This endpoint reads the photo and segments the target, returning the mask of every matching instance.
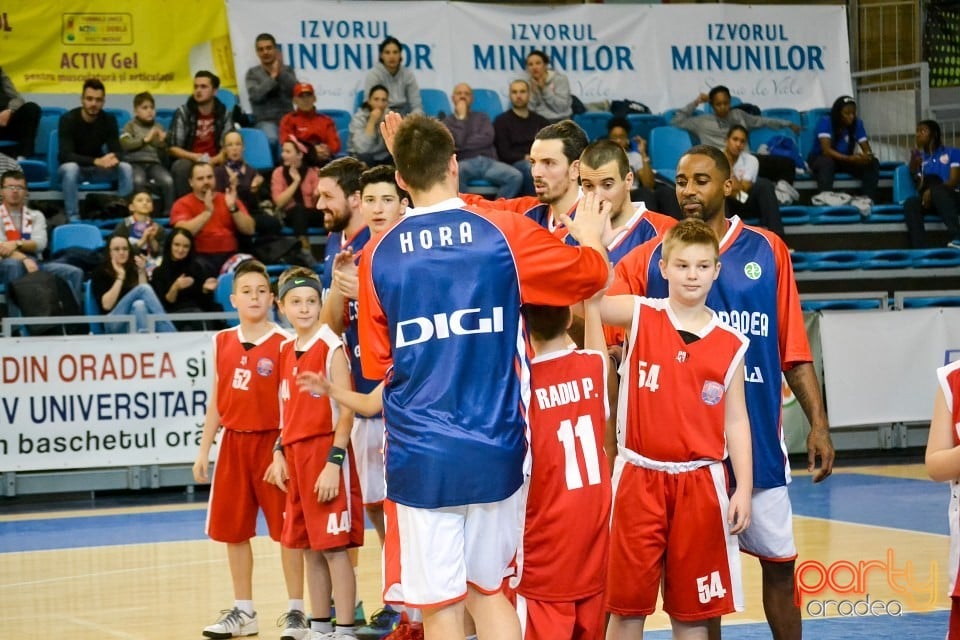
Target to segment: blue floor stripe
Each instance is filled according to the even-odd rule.
[[[894,478],[883,476],[851,473],[833,474],[827,481],[814,485],[808,476],[795,478],[789,488],[794,514],[860,524],[868,524],[937,534],[948,535],[947,509],[949,500],[949,487],[945,484],[922,480]]]
[[[911,613],[900,616],[854,617],[849,618],[805,619],[803,623],[804,636],[821,640],[848,640],[855,638],[888,639],[913,638],[928,640],[941,640],[946,634],[949,616],[947,610],[927,613]],[[770,628],[764,623],[741,625],[724,625],[723,636],[740,640],[769,640],[771,636]],[[652,640],[665,640],[673,637],[669,630],[644,632],[644,638]]]

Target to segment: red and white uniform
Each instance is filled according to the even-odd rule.
[[[948,636],[948,640],[960,640],[960,479],[953,479],[951,483],[951,499],[948,512],[950,535],[950,550],[949,561],[950,581],[949,594],[952,600],[952,609]],[[953,433],[954,446],[960,445],[960,360],[937,369],[938,382],[945,399],[954,426]]]
[[[363,510],[359,483],[351,447],[347,447],[347,456],[341,468],[339,494],[330,502],[318,502],[314,484],[326,465],[333,442],[338,413],[337,405],[328,397],[300,391],[295,380],[300,371],[318,372],[328,377],[334,352],[342,346],[342,341],[324,324],[311,338],[298,346],[296,338],[283,343],[280,355],[281,386],[280,395],[282,438],[289,476],[285,516],[281,541],[287,548],[305,548],[321,550],[358,546],[363,544]]]
[[[213,358],[216,374],[217,409],[223,426],[210,494],[206,531],[213,540],[237,544],[255,536],[257,512],[262,508],[271,538],[279,540],[283,522],[284,492],[261,479],[273,459],[273,447],[279,432],[279,410],[277,399],[279,384],[278,363],[281,343],[290,337],[276,325],[254,343],[247,341],[239,326],[221,331],[214,335]]]
[[[517,572],[510,585],[517,593],[517,605],[525,640],[548,640],[558,638],[598,639],[603,637],[605,621],[603,602],[608,557],[611,487],[603,445],[606,420],[609,414],[606,390],[606,355],[598,352],[570,350],[547,354],[531,360],[531,398],[529,414],[531,469],[527,487],[525,526],[517,556]]]
[[[749,342],[742,334],[722,324],[715,315],[698,333],[698,339],[687,344],[679,332],[679,325],[666,299],[636,298],[626,355],[622,364],[618,421],[618,458],[614,478],[614,494],[607,596],[608,611],[628,617],[653,614],[662,578],[665,610],[674,619],[693,622],[743,609],[737,537],[729,535],[727,483],[722,460],[726,458],[724,393],[742,362]]]

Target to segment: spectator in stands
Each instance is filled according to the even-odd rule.
[[[529,108],[553,123],[572,117],[572,96],[568,78],[559,72],[549,69],[549,59],[545,51],[535,50],[529,53],[526,59],[526,67],[530,92]]]
[[[155,119],[156,112],[154,97],[148,92],[141,92],[133,98],[134,117],[124,125],[120,138],[120,144],[124,151],[124,158],[132,167],[134,191],[149,190],[148,186],[152,182],[161,200],[161,212],[168,212],[174,200],[174,190],[173,179],[164,165],[166,158],[167,134],[163,127]]]
[[[682,218],[674,187],[664,184],[658,184],[647,151],[647,142],[640,136],[635,136],[631,139],[629,135],[630,125],[625,117],[613,117],[608,122],[608,139],[619,145],[626,153],[630,167],[636,178],[632,192],[632,199],[644,202],[649,209],[669,215],[677,219]]]
[[[121,236],[111,235],[107,242],[108,253],[101,264],[94,272],[91,279],[92,293],[103,315],[121,315],[132,314],[136,316],[136,332],[143,333],[148,331],[147,315],[164,315],[164,309],[154,291],[148,283],[146,268],[146,257],[139,255],[135,255],[128,239]],[[107,333],[126,333],[128,325],[124,322],[108,323],[104,324]],[[160,319],[155,324],[157,332],[173,332],[177,330],[168,319]]]
[[[916,127],[916,149],[911,155],[909,166],[917,185],[918,195],[908,198],[904,203],[906,223],[912,248],[922,248],[926,246],[923,219],[925,214],[933,213],[940,217],[953,237],[948,246],[960,250],[960,154],[960,150],[943,145],[941,127],[935,120],[922,120]]]
[[[728,213],[748,218],[759,219],[761,225],[778,235],[781,239],[785,238],[779,203],[773,183],[767,179],[758,176],[759,164],[757,158],[747,151],[747,129],[740,125],[734,125],[729,131],[724,150],[731,167],[731,192],[726,201]]]
[[[523,179],[519,170],[496,159],[496,153],[494,145],[494,129],[487,113],[472,111],[473,93],[469,85],[462,83],[455,86],[452,96],[453,113],[442,121],[454,138],[459,169],[459,192],[468,192],[471,180],[485,180],[498,188],[497,196],[501,198],[513,198],[519,194]]]
[[[47,226],[44,214],[27,206],[28,189],[25,175],[17,170],[6,170],[0,176],[0,196],[2,200],[0,207],[0,284],[8,284],[30,272],[40,269],[51,273],[65,280],[73,291],[78,305],[82,302],[82,283],[84,275],[82,270],[74,266],[56,261],[42,261],[42,255],[48,244]],[[20,315],[14,307],[9,315]],[[8,306],[13,304],[8,299]]]
[[[3,149],[12,157],[28,157],[33,155],[35,150],[35,139],[41,114],[41,109],[35,102],[25,102],[16,89],[10,77],[0,67],[0,140],[8,140],[16,143],[12,148],[8,147]]]
[[[317,160],[313,147],[305,145],[292,135],[290,139],[284,140],[281,148],[282,166],[274,169],[271,180],[271,195],[275,208],[284,212],[285,224],[292,228],[301,244],[302,256],[308,264],[313,264],[313,260],[307,230],[311,226],[322,226],[324,217],[316,208],[316,192],[318,184]]]
[[[328,116],[318,112],[315,108],[316,99],[313,85],[306,83],[297,83],[293,90],[293,101],[296,108],[293,112],[286,114],[280,122],[279,139],[281,143],[294,137],[302,143],[314,147],[319,164],[324,164],[341,151],[341,142],[334,121]]]
[[[193,167],[197,162],[216,166],[222,164],[226,158],[221,146],[224,134],[234,127],[232,117],[225,105],[216,98],[215,93],[220,84],[219,78],[209,71],[201,70],[194,75],[193,94],[175,113],[168,136],[168,153],[175,159],[171,167],[176,197],[180,197],[190,192],[190,175]]]
[[[297,83],[296,75],[291,67],[283,64],[282,51],[277,47],[275,37],[268,33],[261,33],[256,37],[255,45],[260,64],[246,71],[245,81],[255,120],[254,126],[264,132],[273,148],[277,147],[279,122],[292,109],[291,102],[294,87]]]
[[[789,128],[796,134],[800,134],[800,126],[790,120],[763,117],[749,113],[743,109],[731,108],[731,95],[727,86],[719,85],[710,89],[709,94],[700,93],[696,99],[676,112],[670,124],[684,129],[694,134],[701,144],[707,144],[722,150],[725,148],[727,135],[732,125],[740,125],[749,131],[755,128],[765,127],[775,129]],[[792,184],[795,176],[795,166],[792,160],[781,156],[766,155],[757,157],[760,164],[759,174],[775,182],[783,178]],[[699,105],[708,102],[711,106],[713,114],[695,114]]]
[[[217,278],[204,276],[202,265],[196,259],[193,236],[187,229],[177,228],[170,233],[163,248],[163,257],[161,263],[152,273],[150,283],[165,310],[174,313],[183,313],[213,311],[219,310],[219,306],[213,302],[213,293],[217,286]],[[179,326],[181,330],[195,327]]]
[[[129,200],[128,207],[131,215],[126,217],[119,222],[112,234],[128,238],[132,246],[136,252],[148,258],[148,276],[154,264],[159,258],[166,232],[152,217],[154,206],[151,192],[146,189],[135,189]]]
[[[64,114],[59,120],[59,173],[67,217],[71,220],[79,219],[79,185],[84,181],[107,182],[118,181],[118,194],[125,197],[132,191],[132,168],[128,163],[120,161],[121,150],[117,120],[112,114],[104,113],[105,91],[103,83],[97,79],[88,79],[83,84],[81,106]]]
[[[349,133],[348,153],[362,161],[370,167],[392,163],[392,159],[387,149],[380,131],[380,125],[389,106],[389,93],[386,87],[382,85],[375,85],[366,92],[367,99],[354,114],[350,124]]]
[[[387,36],[379,46],[379,60],[367,74],[364,85],[365,97],[369,96],[375,86],[380,85],[387,89],[390,101],[389,109],[405,115],[411,113],[423,113],[423,107],[418,84],[412,71],[402,65],[402,50],[400,41],[392,36]]]
[[[879,178],[879,162],[872,152],[862,120],[857,117],[857,106],[853,97],[840,95],[833,103],[830,114],[822,117],[816,126],[815,133],[817,140],[808,156],[808,164],[821,194],[832,190],[836,171],[844,171],[861,179],[861,193],[872,202],[876,201]]]
[[[207,163],[197,163],[192,168],[190,176],[191,192],[177,200],[171,210],[170,224],[175,227],[188,229],[194,235],[198,260],[204,268],[204,277],[217,276],[221,267],[226,260],[238,251],[238,233],[249,236],[255,232],[255,222],[237,196],[235,185],[229,185],[224,193],[216,192],[213,168]]]
[[[534,196],[535,192],[530,164],[530,149],[538,131],[551,123],[541,115],[529,110],[530,92],[529,83],[523,79],[517,79],[510,83],[509,88],[511,108],[497,116],[493,121],[494,133],[494,142],[499,160],[510,165],[519,170],[522,176],[521,195]]]

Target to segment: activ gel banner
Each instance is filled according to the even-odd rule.
[[[403,42],[405,64],[413,70],[421,87],[449,91],[459,82],[500,91],[505,106],[509,81],[524,74],[524,60],[532,49],[544,50],[552,60],[553,68],[569,76],[573,93],[586,103],[627,98],[643,102],[656,112],[683,105],[716,84],[725,84],[740,100],[764,107],[790,107],[802,110],[829,105],[837,96],[851,91],[848,33],[844,6],[648,5],[594,5],[537,6],[426,2],[320,2],[304,0],[275,0],[266,13],[260,0],[227,0],[228,16],[239,84],[248,68],[258,64],[253,44],[258,33],[272,32],[299,78],[316,86],[319,107],[353,110],[356,91],[362,88],[366,72],[378,61],[377,45],[389,34]]]
[[[203,0],[60,0],[56,2],[38,2],[34,0],[9,0],[0,4],[0,65],[21,93],[79,93],[84,79],[95,77],[103,80],[108,93],[134,93],[150,91],[156,94],[189,94],[192,90],[192,74],[199,69],[209,69],[218,74],[224,87],[236,86],[224,2]]]

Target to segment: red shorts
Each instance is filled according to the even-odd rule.
[[[333,433],[301,440],[283,448],[289,475],[285,514],[281,542],[287,548],[322,550],[363,546],[364,519],[361,493],[352,449],[348,447],[348,455],[341,468],[339,494],[330,502],[319,502],[315,490],[317,479],[326,465],[333,439]]]
[[[727,485],[723,464],[719,463],[680,473],[651,470],[627,463],[614,490],[610,556],[607,589],[607,610],[621,616],[647,616],[654,612],[659,588],[663,585],[664,609],[671,617],[681,621],[704,620],[742,609],[742,588],[736,536],[729,535],[727,522],[728,508]]]
[[[568,638],[572,640],[602,640],[605,634],[606,618],[603,592],[577,601],[563,601],[557,602],[528,599],[521,595],[515,593],[515,602],[521,625],[523,640],[554,640],[560,638]]]
[[[277,487],[264,481],[263,477],[273,458],[273,448],[279,432],[275,430],[247,432],[223,429],[211,486],[206,529],[207,535],[214,540],[227,543],[241,543],[255,537],[258,510],[263,509],[270,537],[279,542],[284,520],[285,494]]]

